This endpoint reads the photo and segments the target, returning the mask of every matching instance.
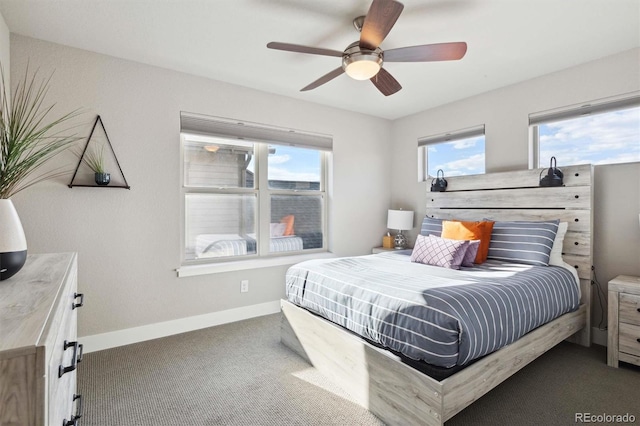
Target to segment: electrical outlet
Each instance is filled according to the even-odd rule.
[[[248,292],[249,290],[249,281],[247,280],[242,280],[241,283],[241,292]]]

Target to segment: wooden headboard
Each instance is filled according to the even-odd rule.
[[[564,187],[539,187],[540,174],[547,174],[547,169],[527,170],[452,177],[447,178],[448,184],[446,192],[427,192],[426,215],[430,217],[449,219],[480,220],[487,218],[494,220],[550,220],[557,219],[568,222],[568,230],[564,240],[563,251],[563,260],[577,269],[581,284],[582,302],[587,308],[587,327],[580,339],[590,340],[591,271],[592,262],[593,184],[593,165],[581,165],[561,168],[564,175]],[[426,190],[430,191],[430,184]]]

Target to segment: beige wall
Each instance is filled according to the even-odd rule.
[[[536,112],[640,90],[640,48],[622,53],[449,104],[394,121],[394,149],[391,163],[410,172],[392,174],[392,203],[403,204],[416,210],[417,226],[425,213],[427,184],[417,182],[416,150],[419,137],[485,124],[486,134],[486,170],[490,172],[524,169],[528,167],[529,155],[528,113]],[[606,282],[619,274],[640,275],[640,228],[637,220],[640,209],[640,163],[595,166],[594,211],[594,262],[598,279],[606,292]],[[594,324],[598,325],[600,316],[597,297],[594,301]],[[412,234],[413,238],[420,229],[415,228]]]
[[[85,336],[278,300],[284,296],[284,266],[183,278],[177,278],[175,270],[180,262],[180,181],[179,114],[181,110],[330,134],[334,137],[332,208],[330,238],[333,250],[338,255],[366,254],[379,243],[390,199],[390,175],[385,164],[390,150],[391,124],[385,120],[308,103],[232,85],[11,34],[11,69],[14,76],[23,74],[27,61],[45,75],[55,70],[48,99],[57,103],[58,112],[81,107],[87,110],[80,133],[87,136],[96,114],[101,116],[131,189],[67,188],[70,178],[39,184],[15,196],[14,201],[25,229],[30,253],[76,251],[79,255],[79,289],[86,294],[85,308],[79,312],[79,335]],[[250,280],[250,292],[240,294],[240,282],[243,278]]]
[[[333,251],[339,255],[364,255],[380,242],[380,236],[385,232],[386,211],[390,206],[416,210],[416,227],[425,211],[426,184],[417,182],[416,138],[485,123],[488,172],[527,168],[528,162],[528,136],[527,121],[528,113],[633,91],[640,90],[640,48],[437,108],[392,122],[317,105],[20,36],[11,35],[11,73],[21,75],[27,62],[47,73],[55,71],[49,99],[58,103],[59,112],[82,106],[87,110],[81,134],[88,134],[90,122],[100,113],[132,190],[67,188],[68,179],[44,183],[15,196],[14,200],[27,234],[30,252],[78,251],[79,255],[80,288],[86,295],[86,308],[80,312],[80,336],[85,336],[277,300],[284,295],[284,266],[177,279],[175,271],[180,259],[179,111],[183,110],[331,134],[334,138],[332,209],[330,237]],[[620,273],[640,275],[640,163],[597,167],[595,190],[595,263],[599,278],[606,292],[606,281]],[[238,286],[241,279],[251,280],[251,292],[241,294]],[[595,298],[594,316],[596,326],[599,320],[599,309]]]
[[[4,73],[4,80],[10,87],[10,33],[9,29],[6,24],[2,15],[0,13],[0,65],[2,66]]]

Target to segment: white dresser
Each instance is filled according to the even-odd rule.
[[[77,309],[83,304],[83,295],[77,293],[77,258],[75,253],[57,253],[53,254],[29,255],[23,269],[8,280],[0,281],[0,426],[74,426],[79,423],[82,410],[82,397],[76,394],[76,369],[82,358],[82,346],[77,341]]]

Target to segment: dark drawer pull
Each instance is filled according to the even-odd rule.
[[[74,293],[74,300],[78,298],[80,298],[79,304],[74,302],[72,305],[72,310],[83,306],[84,293]]]
[[[640,312],[640,308],[638,308],[637,311]]]
[[[640,338],[639,339],[638,337],[637,342],[640,343]]]
[[[83,357],[83,344],[79,344],[78,347],[78,352],[76,360],[78,360],[75,362],[79,363],[82,361]]]
[[[78,356],[78,350],[80,345],[77,341],[69,342],[65,340],[64,343],[64,351],[73,346],[73,350],[72,365],[65,367],[62,365],[59,366],[59,378],[63,376],[66,373],[73,371],[77,368]]]
[[[82,400],[83,402],[82,395],[73,394],[73,401],[78,401],[76,405],[76,414],[72,416],[72,420],[68,420],[64,419],[63,422],[63,426],[76,426],[79,424],[78,421],[82,416],[83,414],[83,407]]]

